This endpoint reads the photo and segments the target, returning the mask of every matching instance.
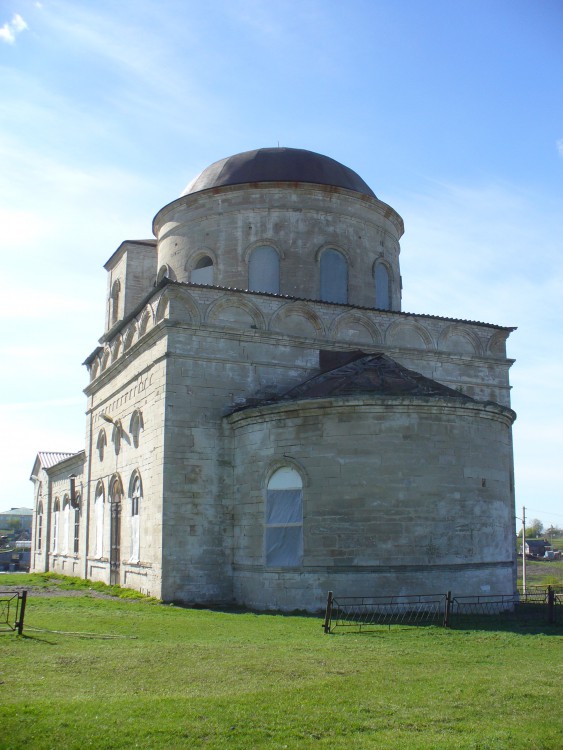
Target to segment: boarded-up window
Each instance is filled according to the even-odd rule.
[[[341,303],[347,303],[348,299],[348,271],[347,260],[341,253],[334,249],[328,249],[322,252],[320,263],[320,297],[322,301]]]
[[[377,309],[386,310],[391,310],[391,305],[390,282],[389,272],[385,264],[378,262],[375,267],[375,305]]]
[[[266,292],[278,294],[280,290],[280,279],[279,256],[277,252],[273,247],[267,246],[262,246],[254,249],[250,257],[249,264],[249,290]]]
[[[274,473],[268,483],[266,498],[265,540],[265,553],[266,565],[270,567],[293,567],[301,565],[303,553],[303,500],[302,481],[300,475],[294,470],[288,467],[283,467]]]

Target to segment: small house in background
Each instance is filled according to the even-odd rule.
[[[548,540],[544,539],[527,539],[526,542],[526,555],[532,557],[539,557],[543,558],[547,549],[551,550],[551,546]]]

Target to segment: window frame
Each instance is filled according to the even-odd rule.
[[[303,541],[304,482],[300,472],[292,465],[283,465],[278,467],[269,475],[265,489],[264,518],[264,564],[267,569],[295,569],[302,566],[303,558]],[[295,529],[299,531],[296,548],[291,550],[295,558],[290,562],[280,562],[279,558],[272,557],[272,549],[271,542],[276,536],[275,529],[280,530],[280,534],[283,538],[283,531],[289,529]],[[275,503],[276,499],[281,501],[281,492],[299,492],[298,509],[299,521],[268,522],[268,519],[276,515]],[[294,484],[286,487],[271,487],[283,472],[287,472]],[[281,509],[282,515],[285,509]]]

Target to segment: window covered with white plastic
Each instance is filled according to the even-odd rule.
[[[266,292],[278,294],[280,290],[280,271],[279,256],[276,250],[270,246],[262,246],[254,249],[250,257],[249,264],[249,290]]]
[[[295,567],[301,565],[303,553],[303,496],[302,481],[298,472],[289,467],[283,467],[276,471],[271,477],[268,483],[266,497],[265,542],[265,555],[266,565],[270,567]]]
[[[320,260],[320,297],[322,301],[341,303],[347,303],[348,299],[348,268],[347,261],[343,254],[334,249],[328,249],[323,251]]]
[[[214,270],[212,257],[205,255],[198,260],[190,275],[190,281],[193,283],[208,285],[213,285],[213,272]]]

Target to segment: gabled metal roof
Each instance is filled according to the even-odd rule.
[[[67,452],[40,452],[37,454],[43,468],[50,468],[63,461],[82,452],[82,451],[69,453]]]

